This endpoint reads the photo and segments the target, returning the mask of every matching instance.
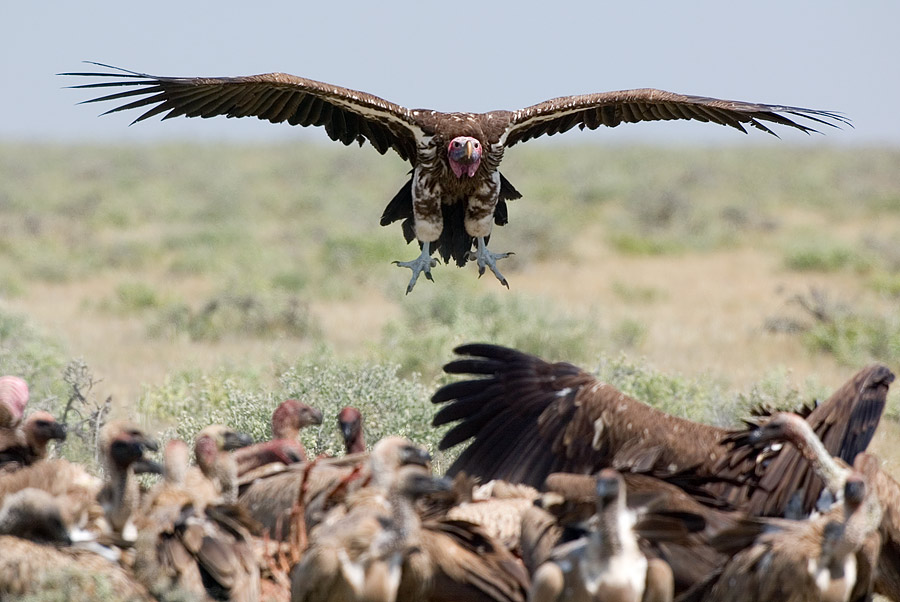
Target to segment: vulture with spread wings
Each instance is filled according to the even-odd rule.
[[[544,135],[561,133],[576,127],[589,129],[643,121],[670,120],[696,120],[729,126],[745,132],[748,125],[774,135],[768,124],[787,126],[808,133],[820,125],[837,126],[850,124],[848,118],[833,112],[685,95],[650,88],[560,97],[515,111],[498,110],[485,113],[445,113],[424,109],[408,109],[370,94],[283,73],[274,73],[240,77],[167,77],[150,75],[93,63],[114,71],[63,73],[103,80],[74,88],[125,89],[84,102],[123,101],[108,112],[145,108],[135,122],[160,114],[166,119],[174,117],[255,117],[275,123],[323,126],[331,139],[347,144],[369,142],[380,154],[392,149],[412,164],[412,176],[389,203],[380,219],[383,226],[400,220],[407,243],[417,238],[422,253],[412,261],[394,263],[413,270],[407,291],[411,291],[420,273],[431,279],[431,269],[437,261],[430,256],[436,249],[445,262],[453,260],[460,266],[475,259],[480,276],[488,267],[503,284],[509,287],[496,262],[510,254],[489,252],[487,245],[494,224],[503,225],[509,220],[506,202],[522,196],[497,169],[507,147]],[[809,124],[797,122],[796,118],[807,119]]]

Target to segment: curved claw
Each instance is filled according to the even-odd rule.
[[[393,261],[392,263],[400,267],[405,267],[412,270],[412,275],[406,291],[406,295],[412,291],[420,274],[423,273],[428,280],[434,282],[430,270],[438,264],[437,259],[430,257],[429,242],[423,243],[422,253],[416,259],[409,261]]]
[[[499,280],[501,284],[509,288],[509,284],[505,277],[501,274],[496,265],[497,260],[509,257],[514,252],[494,253],[488,250],[483,238],[479,237],[477,240],[478,245],[477,250],[474,254],[474,258],[478,266],[479,279],[484,273],[486,268],[490,268],[494,275]]]

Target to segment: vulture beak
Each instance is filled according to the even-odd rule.
[[[251,445],[253,442],[252,438],[246,434],[233,431],[229,431],[224,434],[224,440],[223,449],[226,451],[230,451]]]
[[[50,425],[49,432],[49,439],[55,439],[61,441],[65,441],[67,437],[67,425],[58,423],[54,423]]]
[[[467,136],[460,136],[453,139],[448,146],[448,158],[452,171],[457,178],[462,178],[464,175],[470,178],[474,176],[480,164],[482,156],[482,148],[481,144],[477,139]]]
[[[311,408],[310,417],[310,425],[321,425],[323,420],[323,415],[321,410],[315,408]]]
[[[404,446],[401,451],[401,455],[400,457],[402,465],[408,465],[412,464],[430,468],[431,456],[426,450],[415,446]]]
[[[135,474],[163,474],[163,466],[155,461],[143,457],[132,464],[133,470]]]
[[[340,425],[342,436],[345,441],[351,439],[353,436],[353,431],[356,425],[355,423],[343,423]]]

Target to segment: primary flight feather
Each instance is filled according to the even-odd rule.
[[[446,113],[424,109],[408,109],[370,94],[283,73],[275,73],[238,77],[167,77],[150,75],[93,63],[113,71],[65,73],[61,75],[101,78],[99,82],[73,86],[77,88],[127,88],[85,102],[123,101],[107,113],[136,109],[143,110],[135,122],[160,114],[164,120],[174,117],[255,117],[275,123],[324,127],[329,137],[346,145],[369,142],[381,155],[392,149],[413,166],[412,177],[387,205],[381,218],[382,226],[400,220],[407,243],[417,238],[422,252],[412,261],[394,263],[413,270],[407,293],[412,290],[420,273],[431,279],[431,269],[437,262],[430,256],[436,249],[446,263],[452,259],[460,266],[474,258],[481,276],[488,267],[504,285],[509,286],[496,264],[509,253],[493,253],[486,248],[493,226],[507,223],[506,201],[522,197],[498,170],[506,148],[533,138],[565,132],[575,127],[593,129],[643,121],[672,120],[696,120],[729,126],[745,132],[748,125],[774,135],[772,123],[814,133],[815,127],[849,125],[849,119],[835,112],[692,96],[652,89],[641,89],[560,97],[515,111],[498,110],[485,113]]]

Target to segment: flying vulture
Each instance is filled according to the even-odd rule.
[[[135,122],[162,114],[164,119],[175,117],[255,117],[277,123],[323,126],[331,139],[346,144],[369,142],[381,155],[392,149],[412,165],[412,176],[388,204],[380,220],[383,226],[403,219],[402,229],[407,242],[417,239],[422,251],[415,260],[394,262],[413,271],[407,292],[412,290],[420,273],[431,280],[431,269],[437,262],[430,256],[436,249],[446,264],[452,259],[460,266],[474,258],[481,276],[488,267],[503,285],[509,285],[495,264],[510,253],[493,253],[487,247],[493,224],[504,225],[509,220],[506,202],[522,196],[498,170],[506,148],[540,136],[565,132],[575,127],[593,129],[628,122],[667,120],[696,120],[730,126],[746,133],[745,124],[775,135],[768,124],[778,124],[809,133],[820,125],[836,127],[849,124],[847,117],[834,112],[685,95],[654,89],[640,89],[559,97],[514,111],[498,110],[485,113],[446,113],[425,109],[409,109],[370,94],[283,73],[273,73],[239,77],[177,77],[155,76],[96,63],[91,63],[114,71],[65,73],[61,74],[102,79],[76,88],[123,89],[85,102],[124,101],[106,113],[142,108]],[[807,119],[811,124],[794,122],[794,118]]]

